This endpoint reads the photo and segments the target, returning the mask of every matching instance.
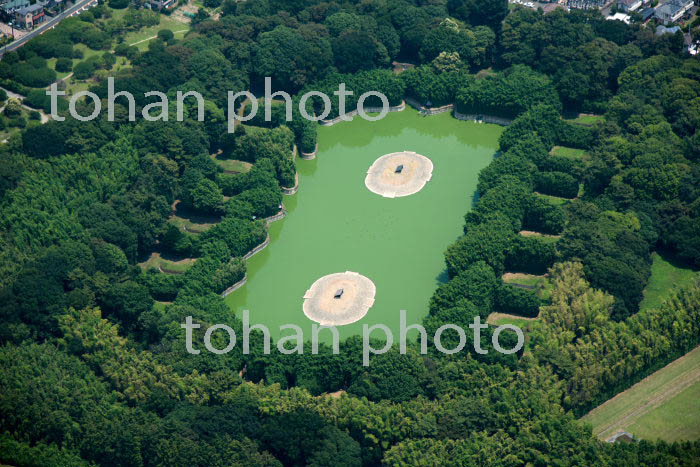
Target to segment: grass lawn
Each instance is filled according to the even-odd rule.
[[[136,46],[140,50],[147,50],[149,40],[157,36],[158,31],[162,29],[169,29],[174,33],[176,38],[181,39],[190,28],[190,24],[185,24],[165,15],[161,15],[159,25],[144,28],[138,31],[130,32],[125,35],[125,43],[127,44]]]
[[[214,157],[214,161],[226,172],[233,173],[245,173],[251,170],[253,165],[247,162],[233,159],[221,159]]]
[[[185,218],[177,216],[172,216],[169,220],[169,222],[180,228],[183,231],[188,233],[197,234],[204,232],[208,230],[216,224],[212,222],[208,223],[205,222],[201,223],[193,222],[192,220]]]
[[[47,65],[49,69],[55,70],[55,66],[56,64],[57,58],[51,58],[47,60]],[[60,72],[56,71],[57,79],[62,79],[69,75],[71,73],[69,72]],[[77,61],[74,58],[72,61],[74,66]]]
[[[604,119],[603,115],[581,114],[577,118],[569,120],[568,121],[582,125],[592,125],[599,121],[605,120]]]
[[[532,322],[538,318],[525,318],[520,316],[503,313],[494,312],[489,315],[487,319],[487,323],[493,325],[498,326],[508,324],[514,325],[524,330],[528,330],[529,327]]]
[[[189,258],[170,260],[164,258],[158,253],[152,253],[150,257],[144,262],[138,265],[145,271],[152,268],[160,269],[164,272],[168,273],[179,274],[183,273],[189,269],[197,259]]]
[[[570,200],[570,199],[553,196],[540,193],[537,193],[538,196],[548,201],[554,205],[564,205],[571,201]]]
[[[700,377],[700,346],[671,363],[587,414],[582,420],[592,425],[594,434],[603,440],[609,438],[619,431],[624,430],[642,438],[651,440],[660,439],[668,441],[700,439]]]
[[[560,156],[569,158],[574,159],[585,159],[587,155],[586,150],[573,148],[562,146],[554,146],[551,152],[552,155]]]
[[[655,252],[652,257],[653,261],[651,271],[652,271],[650,279],[644,291],[644,298],[640,305],[641,310],[656,308],[660,306],[671,294],[673,290],[682,287],[692,284],[693,281],[700,276],[697,271],[691,269],[684,265],[677,264],[670,258],[665,257]]]
[[[669,400],[663,405],[647,413],[638,419],[635,423],[631,425],[629,431],[644,439],[654,439],[659,438],[667,441],[694,440],[700,439],[700,383],[696,382]]]
[[[506,273],[503,277],[503,281],[506,283],[515,284],[519,284],[529,286],[536,286],[543,283],[547,280],[544,276],[528,274],[524,273]]]
[[[549,300],[553,287],[553,286],[547,276],[541,275],[535,275],[523,273],[518,273],[508,272],[502,276],[503,282],[509,284],[517,284],[535,288],[531,290],[534,291],[543,300]]]

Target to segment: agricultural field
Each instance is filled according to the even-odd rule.
[[[627,431],[640,438],[651,440],[661,439],[667,441],[691,440],[700,439],[700,356],[700,346],[649,376],[629,389],[619,394],[587,414],[582,420],[592,425],[594,434],[601,439],[607,439],[620,431]]]

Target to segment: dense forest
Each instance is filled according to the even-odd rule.
[[[198,14],[184,39],[161,33],[143,51],[114,40],[127,29],[153,25],[152,15],[131,8],[121,20],[111,16],[124,2],[111,0],[48,31],[0,61],[0,86],[25,96],[24,105],[48,111],[43,91],[86,48],[98,52],[72,70],[76,75],[93,78],[91,90],[105,99],[107,73],[114,75],[117,89],[132,92],[139,110],[151,102],[144,92],[198,91],[206,98],[203,122],[191,102],[184,121],[128,121],[125,101],[119,104],[114,120],[36,122],[0,146],[0,463],[19,466],[436,465],[552,465],[671,466],[700,464],[700,443],[637,442],[623,445],[600,442],[576,417],[700,343],[700,284],[675,293],[660,309],[640,310],[641,295],[650,277],[651,253],[662,250],[694,268],[700,265],[700,61],[685,55],[682,34],[655,35],[652,28],[605,20],[598,11],[509,9],[506,0],[369,0],[345,2],[306,0],[223,1],[217,19]],[[498,156],[480,173],[476,206],[465,205],[464,233],[444,253],[449,278],[431,297],[423,324],[430,334],[446,322],[464,326],[495,311],[538,317],[523,352],[512,355],[467,353],[422,355],[415,344],[402,354],[397,345],[363,368],[360,336],[343,341],[339,355],[322,345],[318,356],[262,354],[262,335],[255,334],[251,353],[187,355],[181,325],[187,315],[205,325],[224,322],[240,333],[242,324],[224,303],[220,293],[245,276],[244,255],[267,238],[265,218],[279,212],[285,188],[295,186],[295,154],[315,150],[317,124],[297,117],[288,123],[277,106],[270,122],[252,121],[230,134],[226,132],[226,91],[261,90],[265,76],[272,77],[274,88],[298,95],[312,89],[332,93],[342,81],[357,95],[369,90],[383,91],[393,106],[409,97],[426,106],[455,105],[455,113],[493,115],[511,121],[500,138]],[[507,271],[550,275],[549,297],[504,283],[501,277]],[[155,252],[195,261],[185,272],[172,274],[138,265]],[[173,213],[186,212],[213,225],[199,231],[173,223]],[[589,158],[570,158],[551,152],[557,146],[585,150]],[[580,111],[604,116],[586,125],[564,118]],[[252,168],[245,172],[226,171],[218,161],[242,161]],[[416,65],[399,74],[392,71],[394,61]],[[130,66],[111,73],[116,58],[128,59]],[[90,99],[78,104],[80,114],[90,114]],[[488,349],[493,327],[481,334]],[[319,111],[320,101],[308,101],[309,111]],[[444,333],[445,347],[458,337]]]

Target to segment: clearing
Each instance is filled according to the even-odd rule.
[[[652,440],[659,439],[670,441],[700,439],[700,362],[700,346],[644,379],[585,415],[582,420],[593,425],[593,434],[603,440],[609,438],[619,431],[627,431],[640,438]]]
[[[676,289],[690,285],[699,276],[698,272],[691,269],[688,266],[675,262],[671,257],[655,252],[652,256],[653,261],[651,269],[651,277],[644,291],[644,297],[640,305],[641,311],[659,307],[672,293]]]

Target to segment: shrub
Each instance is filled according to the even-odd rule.
[[[117,9],[124,9],[128,7],[130,2],[129,0],[108,0],[108,4],[110,8]]]
[[[96,69],[95,62],[91,60],[87,60],[89,61],[84,61],[77,64],[73,69],[75,78],[77,79],[84,80],[88,79],[92,76]]]
[[[56,80],[56,72],[48,68],[44,59],[39,59],[43,61],[34,60],[31,62],[26,62],[16,65],[14,71],[14,79],[25,86],[37,88],[42,88],[48,86]]]
[[[554,205],[541,197],[535,195],[531,197],[530,201],[527,206],[523,226],[524,230],[530,230],[546,234],[551,234],[556,235],[561,233],[564,229],[566,222],[566,215],[561,206]]]
[[[66,73],[71,71],[72,69],[72,60],[68,58],[59,58],[56,62],[55,66],[55,70],[59,72]]]
[[[536,237],[528,237],[517,235],[507,254],[505,263],[507,270],[515,272],[522,272],[532,274],[544,274],[553,265],[556,260],[556,251],[553,243],[545,241]]]
[[[507,284],[503,284],[497,291],[496,296],[496,306],[497,310],[503,313],[513,314],[528,317],[536,317],[539,313],[539,308],[541,305],[541,301],[534,291]]]
[[[544,194],[566,198],[574,198],[578,195],[579,187],[578,181],[572,176],[566,173],[560,172],[541,172],[536,175],[536,190]]]
[[[169,29],[163,29],[158,31],[157,36],[159,39],[165,42],[169,42],[173,40],[174,38],[174,33]]]

